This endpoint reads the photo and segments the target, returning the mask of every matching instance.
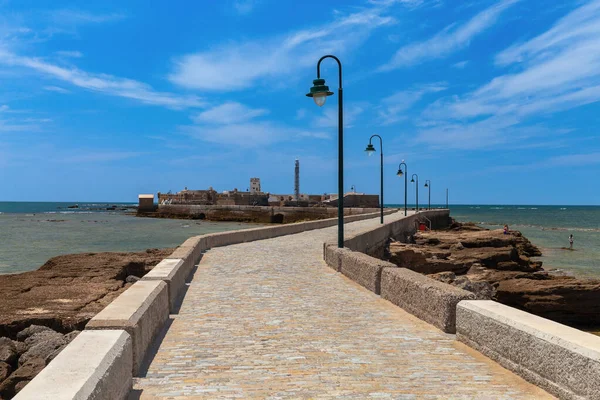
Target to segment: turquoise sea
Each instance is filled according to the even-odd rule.
[[[50,258],[58,255],[83,252],[120,251],[142,251],[149,248],[161,248],[176,247],[191,236],[208,233],[238,229],[252,226],[251,224],[233,223],[221,223],[192,220],[179,220],[140,218],[127,214],[125,210],[132,207],[134,203],[75,203],[0,202],[0,274],[23,272],[37,269]],[[78,208],[67,208],[77,204]]]

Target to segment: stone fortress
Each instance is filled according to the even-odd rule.
[[[176,193],[158,193],[158,205],[216,205],[231,206],[235,205],[244,206],[312,207],[332,207],[337,206],[338,194],[326,194],[320,195],[300,193],[300,181],[299,160],[295,159],[294,194],[275,194],[262,191],[260,178],[254,177],[250,179],[250,185],[246,191],[239,191],[237,188],[219,193],[211,187],[206,190],[188,190],[188,188]],[[372,208],[379,208],[379,196],[353,192],[344,194],[344,206],[349,207]]]
[[[299,160],[295,160],[294,189],[293,194],[276,194],[263,191],[260,179],[256,177],[250,178],[250,184],[244,192],[236,189],[218,192],[211,187],[206,190],[191,190],[187,188],[176,193],[158,193],[158,205],[154,204],[154,194],[139,194],[138,216],[169,218],[202,219],[217,221],[230,221],[260,223],[286,223],[336,217],[339,194],[326,194],[318,195],[300,193],[300,167]],[[352,191],[343,194],[344,215],[353,215],[374,212],[380,208],[379,196],[356,192],[353,185]]]

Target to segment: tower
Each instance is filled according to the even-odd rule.
[[[299,185],[300,187],[299,174],[299,161],[297,158],[295,161],[295,175],[294,192],[296,201],[300,201],[300,190]]]
[[[261,193],[260,178],[251,178],[250,181],[250,192],[253,193]]]

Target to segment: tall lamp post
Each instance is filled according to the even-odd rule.
[[[428,188],[428,210],[432,209],[431,208],[431,200],[430,202],[431,196],[431,182],[430,180],[426,180],[424,187]]]
[[[412,176],[411,183],[415,183],[415,176],[416,178],[416,212],[420,211],[419,210],[418,205],[418,195],[419,189],[418,176],[417,174],[413,174]]]
[[[403,159],[402,161],[399,165],[399,170],[398,168],[397,176],[401,176],[400,177],[404,175],[405,186],[404,195],[404,206],[405,216],[407,216],[407,166]],[[402,165],[404,165],[404,172],[402,169]]]
[[[337,62],[339,69],[338,111],[338,248],[344,248],[344,232],[343,209],[343,158],[343,100],[342,77],[342,66],[340,60],[336,57],[332,55],[325,55],[318,60],[317,67],[317,79],[313,80],[313,87],[311,87],[309,93],[305,96],[312,97],[315,103],[320,107],[324,105],[327,97],[335,94],[330,91],[328,86],[325,85],[325,80],[320,78],[320,66],[322,61],[327,58],[332,58]]]
[[[372,135],[369,140],[369,143],[365,150],[370,157],[376,151],[372,143],[372,139],[375,137],[379,138],[380,144],[380,195],[381,199],[380,210],[380,223],[383,224],[384,222],[384,197],[383,191],[384,193],[383,176],[383,145],[382,138],[378,135]]]

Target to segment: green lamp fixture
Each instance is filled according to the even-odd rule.
[[[403,173],[402,169],[398,169],[397,174],[397,176],[401,176],[400,177],[404,175],[404,171]]]
[[[374,147],[370,142],[365,150],[366,153],[370,156],[375,153],[376,149]]]
[[[428,183],[425,183],[424,187],[428,187]]]
[[[308,97],[312,97],[315,103],[320,107],[324,105],[327,97],[333,95],[334,93],[330,91],[328,86],[325,85],[325,80],[321,78],[313,79],[313,87],[310,88],[310,92],[305,95]]]
[[[413,183],[415,182],[414,178],[412,178],[410,182]]]

